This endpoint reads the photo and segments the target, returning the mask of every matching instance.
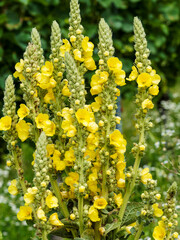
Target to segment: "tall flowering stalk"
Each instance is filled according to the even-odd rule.
[[[106,239],[110,240],[121,239],[140,239],[144,226],[149,224],[156,218],[161,218],[153,232],[153,239],[158,240],[178,238],[178,233],[174,231],[177,224],[176,201],[176,182],[171,186],[167,193],[166,204],[160,204],[161,196],[156,188],[157,182],[153,180],[148,168],[140,169],[140,163],[146,148],[145,136],[152,124],[147,114],[154,106],[151,99],[159,93],[160,76],[152,69],[143,26],[138,18],[134,18],[135,52],[136,58],[130,76],[125,79],[125,73],[121,61],[115,57],[111,30],[103,18],[99,22],[99,39],[98,50],[99,62],[97,66],[93,58],[94,44],[90,41],[88,36],[84,36],[78,0],[71,0],[70,6],[69,33],[69,39],[61,39],[61,29],[56,21],[52,22],[51,41],[51,52],[48,60],[44,59],[39,32],[34,28],[31,35],[31,41],[27,47],[23,58],[15,66],[16,71],[13,75],[21,81],[20,86],[23,92],[23,101],[16,111],[16,101],[13,77],[9,76],[6,81],[4,100],[3,116],[0,120],[0,128],[9,151],[8,166],[17,170],[17,179],[12,180],[8,190],[11,195],[23,194],[24,202],[17,215],[18,220],[23,221],[33,222],[36,229],[36,236],[40,239],[47,240],[50,234],[57,235],[67,239]],[[135,127],[139,135],[139,142],[135,143],[132,152],[135,158],[134,165],[126,167],[125,151],[127,143],[122,134],[115,126],[120,123],[120,117],[116,116],[117,98],[120,94],[119,87],[126,85],[126,81],[137,81],[138,89],[135,102],[137,107]],[[21,143],[28,139],[34,143],[34,148],[32,168],[33,181],[28,183],[24,176],[23,165],[24,163]],[[90,93],[94,98],[90,105],[86,104],[86,71],[93,71],[90,83]],[[140,183],[145,184],[141,194],[141,202],[132,202],[131,197],[133,192]]]

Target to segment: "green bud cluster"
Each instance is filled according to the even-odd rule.
[[[138,69],[139,73],[146,72],[147,67],[151,65],[151,61],[149,60],[148,59],[150,52],[148,48],[147,47],[147,41],[145,37],[146,35],[144,31],[144,29],[141,22],[138,18],[139,17],[135,17],[134,20],[134,29],[135,43],[134,47],[136,52],[135,54],[136,56],[135,63]]]

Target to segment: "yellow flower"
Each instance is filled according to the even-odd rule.
[[[85,66],[87,69],[92,71],[96,69],[96,67],[94,59],[91,57],[89,58],[85,58],[84,61]]]
[[[88,216],[92,222],[95,222],[100,221],[99,215],[98,214],[98,210],[93,206],[92,205],[89,209],[88,214]]]
[[[118,70],[121,70],[122,68],[122,62],[116,57],[112,57],[108,59],[107,62],[109,69],[113,71],[114,72]]]
[[[107,204],[107,201],[103,198],[98,198],[94,201],[94,205],[93,206],[98,209],[102,209],[106,208]]]
[[[66,96],[70,97],[71,95],[71,93],[68,87],[68,83],[66,83],[62,90],[62,94],[65,96]]]
[[[48,120],[49,120],[49,118],[48,114],[43,114],[42,113],[38,114],[38,115],[35,119],[35,121],[38,129],[39,128],[43,128],[44,127],[44,123]]]
[[[11,117],[7,116],[3,117],[0,119],[0,132],[1,130],[5,131],[9,130],[11,127],[12,120]]]
[[[82,43],[82,47],[85,52],[85,56],[88,52],[89,53],[91,58],[92,54],[94,48],[94,44],[91,42],[89,42],[89,36],[88,38],[87,36],[83,38]],[[88,56],[89,58],[89,55]]]
[[[82,125],[87,127],[90,121],[91,114],[90,113],[90,112],[85,109],[77,109],[79,110],[75,113],[76,119],[77,117],[78,122],[84,124]]]
[[[76,49],[73,51],[74,57],[74,59],[78,61],[83,62],[84,60],[84,58],[82,58],[82,55],[80,50]]]
[[[158,208],[158,203],[156,203],[152,205],[152,207],[154,210],[154,214],[156,217],[160,217],[164,214],[163,213],[162,209]]]
[[[19,220],[21,221],[28,220],[32,219],[32,214],[31,216],[32,212],[32,208],[29,206],[22,206],[21,205],[20,210],[17,214],[18,221]]]
[[[147,181],[152,179],[152,176],[149,172],[149,168],[146,168],[142,170],[140,174],[141,178],[141,182],[144,184],[147,184]]]
[[[126,225],[126,229],[127,233],[131,234],[131,228],[135,227],[136,226],[136,222],[135,222],[131,224],[127,226]]]
[[[114,192],[114,196],[115,202],[118,208],[120,208],[120,206],[121,206],[123,202],[122,193],[119,193],[117,196]]]
[[[152,78],[151,78],[150,74],[146,73],[142,73],[138,76],[137,80],[138,86],[139,88],[146,87],[147,87],[151,86],[152,82]]]
[[[25,80],[25,78],[22,73],[23,71],[24,66],[24,62],[23,59],[20,59],[20,62],[16,63],[15,67],[16,71],[13,75],[15,78],[19,78],[21,80],[19,81]]]
[[[74,152],[74,149],[73,151],[72,147],[67,151],[65,152],[65,156],[64,160],[67,166],[72,166],[74,162],[76,159]]]
[[[57,150],[55,150],[53,156],[52,160],[53,158],[53,166],[57,171],[61,171],[65,169],[66,165],[65,162],[60,160],[61,153]]]
[[[123,136],[120,132],[119,130],[115,130],[114,132],[110,134],[110,144],[116,146],[114,147],[118,148],[118,151],[122,153],[124,153],[126,150],[126,146],[127,142],[126,141],[123,137]]]
[[[150,73],[152,80],[152,84],[157,85],[158,85],[161,80],[161,77],[157,74],[155,74],[151,75]]]
[[[30,112],[28,107],[24,104],[20,104],[20,108],[18,109],[17,113],[20,119],[20,120],[27,116],[28,114],[29,116],[29,112]]]
[[[47,144],[46,148],[47,152],[47,156],[50,157],[52,154],[53,156],[54,150],[55,152],[55,148],[54,144]]]
[[[51,194],[53,193],[49,194],[46,198],[46,205],[50,208],[54,208],[58,207],[58,199],[54,196]]]
[[[107,82],[109,75],[109,73],[105,71],[103,71],[99,73],[98,84],[102,85],[103,84],[106,82]]]
[[[11,184],[8,188],[8,192],[13,195],[17,195],[18,194],[18,190],[16,186],[17,184],[17,180],[15,179],[11,181]]]
[[[92,133],[94,133],[98,131],[98,125],[94,122],[90,122],[88,125],[87,130]]]
[[[45,215],[45,213],[41,207],[39,207],[37,211],[37,215],[38,219],[42,220],[43,221],[47,221],[47,219]]]
[[[57,125],[53,124],[55,123],[49,120],[48,120],[44,122],[43,131],[45,132],[46,136],[53,136],[55,134],[56,126]]]
[[[150,87],[149,90],[148,90],[151,95],[158,95],[159,91],[159,87],[156,85],[154,85]]]
[[[21,140],[23,143],[29,136],[29,129],[31,124],[30,123],[26,123],[24,120],[20,120],[16,125],[16,129],[18,134],[18,136]]]
[[[102,87],[99,83],[99,85],[94,86],[90,89],[91,95],[96,95],[102,92]]]
[[[128,79],[127,77],[126,80],[131,81],[133,81],[137,78],[138,74],[137,68],[134,66],[133,65],[132,70],[130,74]]]
[[[58,214],[56,213],[54,213],[50,216],[49,221],[50,223],[55,226],[64,226],[64,225],[58,218]]]
[[[67,39],[63,39],[64,46],[63,44],[60,48],[60,56],[64,57],[65,56],[65,52],[69,52],[71,48],[71,46],[68,40]]]
[[[119,171],[123,171],[124,170],[126,166],[126,162],[120,161],[118,161],[118,163],[116,165],[117,170]]]
[[[48,91],[44,97],[45,104],[46,103],[50,103],[51,101],[55,101],[55,97],[52,89],[50,89],[52,88],[48,89]]]
[[[147,99],[145,99],[142,103],[142,108],[145,109],[153,109],[154,105],[151,100]]]
[[[41,71],[43,74],[49,77],[52,75],[54,67],[53,66],[52,62],[47,61],[46,60],[45,65],[42,66]]]
[[[115,72],[115,82],[118,86],[122,86],[126,85],[125,80],[125,71],[121,70],[119,70]]]
[[[124,188],[125,186],[125,179],[123,178],[119,178],[117,182],[117,186],[120,188]]]
[[[157,225],[154,229],[153,234],[153,238],[156,240],[163,240],[164,239],[166,235],[166,231],[164,227],[158,226]]]
[[[98,96],[99,97],[95,97],[95,102],[91,103],[91,106],[94,112],[98,112],[102,103],[102,98]]]
[[[79,178],[79,174],[74,172],[71,172],[68,174],[69,176],[65,178],[65,182],[69,187],[70,185],[71,190],[74,191],[74,184],[78,184]]]
[[[77,130],[76,129],[72,124],[72,121],[70,120],[63,120],[61,126],[65,133],[67,133],[68,138],[69,137],[72,137],[76,135]]]
[[[34,201],[34,194],[28,192],[24,194],[24,200],[26,204],[27,205],[28,205]]]

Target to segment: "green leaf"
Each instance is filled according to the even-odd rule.
[[[29,1],[30,0],[18,0],[19,2],[25,5],[28,5]]]
[[[88,240],[94,240],[94,238],[95,234],[93,229],[88,229],[86,230],[82,233],[82,235],[83,239]]]
[[[96,0],[105,8],[109,7],[113,1],[114,0]]]
[[[111,28],[117,29],[117,30],[121,28],[122,26],[122,17],[118,15],[113,15],[115,16],[110,16],[108,20],[108,22]]]
[[[119,0],[113,0],[115,6],[120,9],[125,9],[129,6],[127,6],[127,1]]]
[[[143,203],[139,203],[134,202],[130,203],[129,203],[126,208],[124,216],[122,222],[121,226],[126,225],[128,225],[136,221],[137,218],[136,213],[141,210],[141,209],[143,205]]]
[[[63,226],[58,229],[58,228],[51,232],[50,234],[54,235],[55,236],[59,236],[63,238],[71,238],[72,240],[73,236],[70,230],[74,229],[75,230],[79,228],[78,224],[72,221],[65,219],[61,219],[61,222],[65,225]]]

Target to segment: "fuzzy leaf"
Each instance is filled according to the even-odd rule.
[[[83,239],[88,240],[94,240],[94,234],[95,236],[94,231],[93,229],[88,229],[86,230],[82,233],[82,235]]]

